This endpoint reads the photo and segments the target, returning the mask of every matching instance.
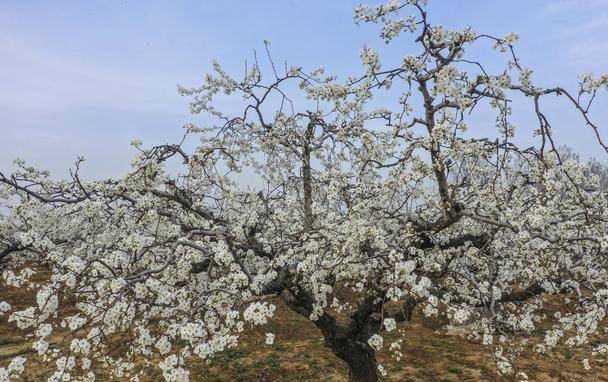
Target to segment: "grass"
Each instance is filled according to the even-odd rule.
[[[0,362],[5,360],[9,360],[15,357],[32,353],[35,351],[31,348],[23,348],[16,351],[10,352],[8,352],[0,354]]]
[[[273,322],[255,330],[249,329],[243,333],[238,347],[224,352],[207,362],[195,361],[190,363],[191,381],[202,382],[272,382],[347,382],[347,366],[326,348],[319,330],[307,319],[296,314],[276,300],[277,310]],[[401,324],[398,329],[403,332],[402,360],[391,358],[386,349],[379,352],[377,358],[389,373],[382,381],[416,382],[439,381],[449,382],[470,381],[510,381],[496,376],[494,364],[488,351],[476,342],[454,334],[447,334],[441,331],[443,323],[437,320],[428,320],[416,315],[412,322]],[[561,367],[554,357],[539,355],[527,349],[516,365],[528,374],[531,381],[547,382],[568,381],[608,381],[608,366],[597,364],[591,372],[584,371],[580,363],[580,358],[585,358],[580,351],[564,348],[559,353]],[[19,332],[4,319],[0,323],[0,367],[6,365],[13,356],[32,354],[29,339],[15,336]],[[48,365],[33,357],[29,361],[24,381],[34,381],[45,380],[53,365]],[[6,300],[16,307],[32,303],[34,298],[31,291],[23,289],[4,290],[0,296],[0,300]],[[159,369],[153,366],[147,369],[142,382],[154,382],[163,380]],[[104,370],[95,370],[99,381],[113,381]],[[265,332],[275,333],[275,344],[265,345]],[[394,331],[385,336],[385,349],[396,335]],[[594,339],[593,346],[602,342]]]
[[[10,338],[0,338],[0,346],[15,345],[17,345],[22,344],[27,342],[27,340],[23,338],[12,338],[8,337]]]

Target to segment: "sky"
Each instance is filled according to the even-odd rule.
[[[377,37],[379,27],[353,24],[353,11],[360,1],[334,0],[200,0],[194,1],[114,0],[63,1],[1,0],[0,8],[0,172],[10,168],[13,158],[19,157],[36,166],[48,169],[56,176],[63,177],[79,155],[86,157],[85,178],[116,177],[127,171],[134,150],[128,143],[136,137],[148,145],[177,142],[183,133],[182,126],[189,122],[206,123],[188,112],[188,99],[177,94],[177,84],[189,87],[200,85],[204,74],[210,71],[212,59],[216,59],[232,72],[242,73],[245,59],[251,60],[254,50],[264,51],[263,40],[270,40],[274,60],[311,69],[321,66],[343,78],[348,74],[361,73],[359,51],[365,45],[378,49],[385,60],[397,62],[404,55],[412,53],[409,34],[387,47]],[[430,21],[452,27],[472,26],[477,32],[503,36],[512,31],[521,36],[518,51],[523,63],[535,69],[534,79],[543,86],[559,84],[575,90],[577,74],[588,71],[602,74],[608,71],[608,0],[432,0],[429,9]],[[563,102],[548,104],[558,142],[570,145],[584,156],[608,159],[593,141],[590,133]],[[608,103],[601,98],[592,116],[602,129],[608,130]],[[493,50],[474,51],[480,60],[492,60]]]

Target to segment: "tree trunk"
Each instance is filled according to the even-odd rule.
[[[349,371],[349,382],[375,382],[378,380],[377,375],[377,367],[374,349],[366,343],[355,339],[339,339],[331,342],[330,345],[335,355],[347,363]]]
[[[301,170],[302,172],[303,192],[304,214],[304,224],[307,229],[311,228],[313,223],[312,200],[312,181],[311,158],[311,149],[310,145],[314,132],[314,125],[312,121],[308,124],[306,133],[304,137],[304,141],[302,149],[302,166]]]
[[[369,314],[369,304],[364,304],[365,309],[361,308],[351,318],[351,325],[343,325],[337,322],[336,318],[327,312],[313,322],[321,331],[325,339],[325,345],[332,349],[333,353],[347,364],[349,372],[349,382],[377,382],[377,366],[374,349],[367,343],[367,339],[374,333],[372,327],[379,328],[380,322],[371,318]],[[312,304],[313,300],[311,294],[302,289],[293,293],[285,288],[281,293],[282,299],[296,312],[308,318],[312,310]]]

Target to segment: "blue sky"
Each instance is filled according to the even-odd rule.
[[[217,59],[230,70],[241,72],[246,58],[251,59],[253,49],[262,50],[264,39],[271,40],[274,59],[309,68],[323,65],[328,71],[342,76],[360,72],[359,50],[366,44],[379,49],[389,61],[411,52],[406,36],[387,50],[377,37],[378,27],[353,25],[353,10],[360,1],[282,0],[164,1],[106,0],[68,1],[3,0],[0,5],[0,168],[6,169],[15,157],[22,157],[32,164],[50,169],[55,175],[64,176],[78,154],[86,156],[86,178],[119,175],[127,170],[133,150],[129,145],[131,138],[139,138],[146,144],[174,142],[182,135],[181,125],[197,119],[188,113],[187,99],[176,94],[176,85],[197,86],[210,67],[211,59]],[[525,64],[535,69],[535,79],[541,84],[564,84],[572,89],[576,84],[576,75],[584,71],[608,73],[608,0],[521,0],[499,1],[475,0],[431,0],[431,21],[454,27],[470,25],[477,31],[501,36],[513,30],[521,35],[519,53]],[[556,136],[585,154],[607,159],[592,142],[591,136],[574,115],[566,111],[563,103],[549,106],[556,125]],[[608,130],[608,103],[601,101],[593,118]],[[482,61],[495,53],[488,49],[477,54]]]

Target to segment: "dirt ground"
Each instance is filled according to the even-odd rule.
[[[345,364],[325,347],[320,333],[311,322],[289,310],[286,306],[277,301],[277,310],[273,322],[254,331],[250,330],[244,333],[238,347],[218,355],[210,362],[192,361],[191,366],[191,381],[209,382],[286,381],[346,381],[347,371]],[[494,363],[488,350],[476,342],[455,334],[447,334],[442,330],[442,324],[417,316],[411,322],[400,325],[398,329],[406,331],[402,346],[403,359],[395,360],[384,350],[378,353],[378,360],[389,373],[381,381],[405,381],[412,382],[435,381],[441,382],[472,381],[509,381],[496,375]],[[566,381],[608,381],[608,365],[594,363],[591,371],[585,371],[580,362],[584,353],[562,348],[557,354],[541,355],[528,349],[516,365],[528,375],[531,381],[551,382]],[[29,341],[5,317],[0,317],[0,366],[5,366],[15,355],[33,356]],[[44,381],[53,367],[31,357],[28,361],[23,381]],[[0,292],[0,300],[5,300],[17,307],[32,302],[33,292],[22,289],[5,289]],[[145,382],[163,381],[159,368],[151,367],[146,370]],[[274,345],[265,345],[265,332],[276,333]],[[112,381],[103,370],[96,370],[98,381]],[[385,349],[391,341],[390,336],[385,336]],[[61,337],[57,336],[50,339],[58,344]]]

